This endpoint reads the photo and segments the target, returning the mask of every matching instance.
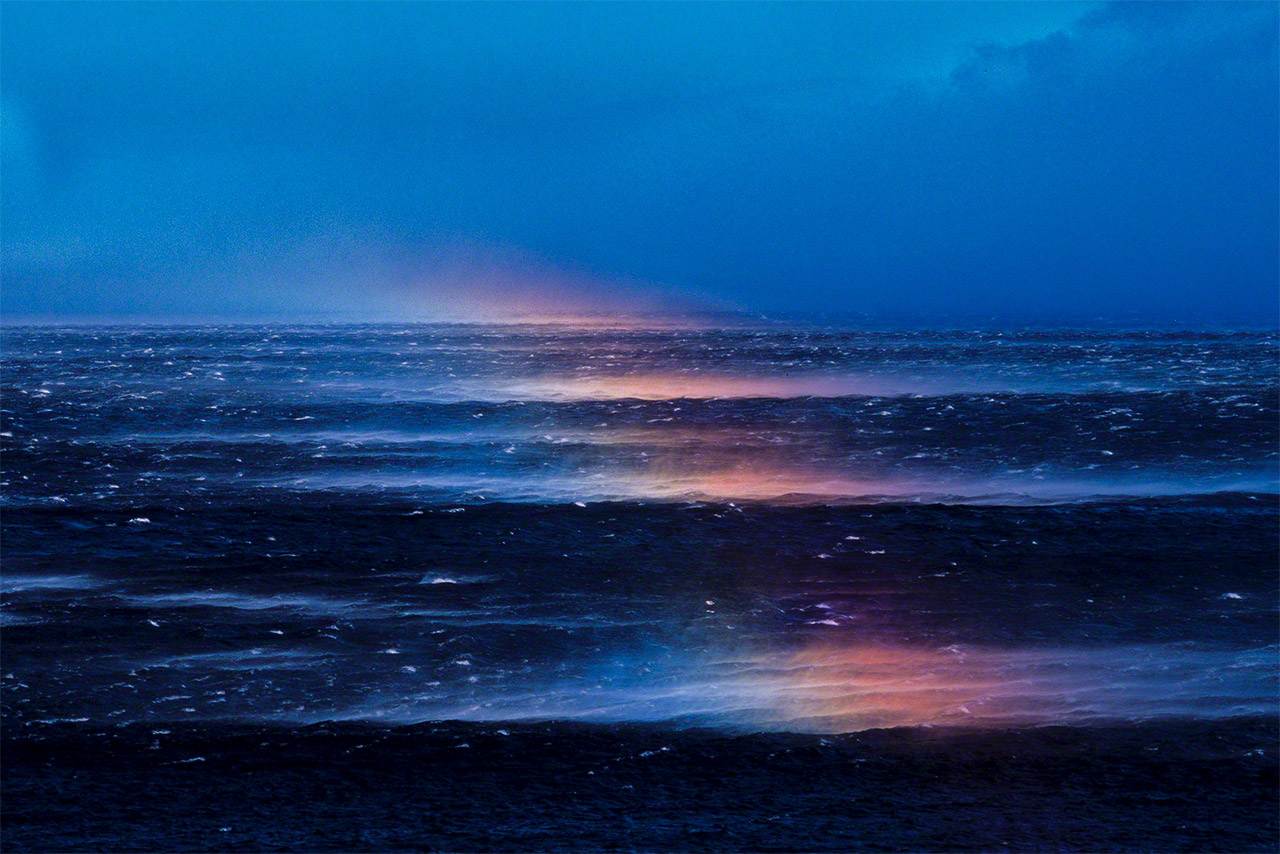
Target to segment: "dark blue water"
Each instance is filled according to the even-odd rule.
[[[1072,849],[1274,849],[1280,368],[1276,334],[1041,331],[907,333],[785,328],[671,330],[407,325],[308,327],[7,328],[3,332],[3,551],[0,703],[7,757],[4,786],[30,809],[4,825],[10,848],[290,847],[935,849],[1013,847]],[[556,802],[576,790],[562,776],[677,743],[684,754],[590,802],[629,815],[630,833],[610,836],[578,813],[531,806],[494,838],[476,834],[487,813],[461,810],[461,796],[509,802],[514,778]],[[109,767],[143,781],[162,773],[175,804],[199,790],[218,805],[206,828],[162,811],[138,825],[49,809],[54,790],[105,804]],[[435,823],[388,818],[355,748],[389,739],[457,784],[423,789],[401,757],[378,760]],[[328,837],[249,808],[259,783],[286,800],[345,795],[382,817],[337,817]],[[936,806],[939,762],[957,773],[952,808],[872,826],[846,803],[911,789]],[[772,763],[786,746],[816,752],[826,789],[790,759],[717,807],[700,774]],[[281,776],[240,783],[259,736],[280,749],[278,769],[305,763],[342,785],[322,796]],[[1063,777],[1062,763],[1084,771],[1074,797],[1024,809]],[[801,824],[734,813],[741,798],[763,798]],[[1160,809],[1104,792],[1104,781],[1133,777]],[[1012,762],[1020,749],[1028,763],[997,787],[984,763]],[[636,785],[661,786],[666,802],[624,805]],[[1190,824],[1174,820],[1191,802],[1220,805]],[[829,811],[847,811],[845,824],[806,834]],[[989,829],[964,838],[954,810]],[[864,741],[885,727],[903,727],[894,743]],[[847,776],[871,761],[875,787]],[[1130,840],[1136,814],[1158,823]],[[738,837],[713,830],[732,824],[756,828]],[[1095,827],[1068,815],[1099,809]]]

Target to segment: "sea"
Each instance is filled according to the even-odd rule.
[[[1093,328],[859,329],[825,323],[635,323],[6,326],[0,330],[0,786],[0,847],[7,851],[352,850],[509,851],[1275,851],[1280,843],[1280,573],[1280,338],[1275,331]]]

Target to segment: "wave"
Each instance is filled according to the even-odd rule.
[[[573,682],[487,692],[463,702],[441,699],[437,691],[381,705],[356,708],[339,717],[401,723],[441,720],[495,721],[574,720],[601,722],[679,722],[687,725],[834,733],[903,726],[996,727],[1098,723],[1166,718],[1250,717],[1280,713],[1277,697],[1276,647],[1239,651],[1200,650],[1174,646],[1143,646],[1097,649],[999,649],[953,646],[940,649],[901,646],[817,644],[794,652],[763,652],[686,661],[671,667],[640,661],[620,662]]]
[[[1021,478],[1011,476],[982,478],[864,478],[787,469],[764,471],[758,469],[699,472],[596,472],[567,475],[437,475],[352,471],[278,480],[277,487],[310,491],[372,491],[401,493],[425,506],[435,503],[526,503],[544,505],[568,505],[605,502],[827,504],[921,503],[930,504],[1028,505],[1224,494],[1280,494],[1280,482],[1266,475],[1247,478],[1213,477],[1151,479]]]

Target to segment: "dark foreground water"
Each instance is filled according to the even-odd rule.
[[[348,849],[1141,850],[1273,851],[1277,848],[1278,342],[1275,334],[1114,332],[894,333],[767,329],[611,330],[540,327],[6,328],[3,332],[3,572],[0,577],[3,845],[6,850]]]

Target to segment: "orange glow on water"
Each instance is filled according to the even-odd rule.
[[[1051,658],[1079,658],[1078,654],[995,651],[972,651],[857,645],[845,647],[823,644],[774,661],[765,660],[755,665],[752,676],[764,702],[763,717],[826,731],[849,731],[882,727],[930,725],[990,725],[1047,720],[1071,688],[1071,675],[1039,673]]]
[[[618,478],[619,487],[640,497],[667,498],[703,498],[727,500],[756,500],[779,499],[787,497],[842,498],[908,494],[912,492],[910,485],[868,478],[863,479],[809,472],[801,468],[712,468],[702,471],[663,466],[661,471],[624,475]]]
[[[715,716],[751,727],[834,733],[903,726],[987,727],[1022,726],[1210,713],[1274,713],[1275,703],[1259,700],[1238,706],[1240,696],[1266,696],[1260,684],[1272,676],[1273,649],[1226,653],[1156,646],[1095,649],[924,647],[855,643],[816,642],[797,652],[759,653],[703,666],[690,684],[669,695],[687,706],[686,715],[708,710]]]
[[[673,666],[639,660],[623,671],[612,665],[596,680],[520,686],[471,699],[423,694],[423,702],[355,711],[352,716],[403,719],[658,721],[679,720],[698,725],[727,725],[738,729],[838,733],[893,727],[1013,727],[1132,720],[1169,716],[1274,715],[1274,648],[1239,651],[1194,650],[1170,644],[1099,649],[938,647],[813,640],[805,647],[717,657],[695,654]]]
[[[1266,696],[1258,691],[1260,681],[1274,678],[1271,672],[1274,650],[1227,653],[1155,646],[1100,649],[917,647],[819,642],[792,654],[767,655],[731,663],[743,699],[751,697],[755,723],[826,732],[842,732],[894,726],[1005,726],[1130,719],[1166,715],[1205,714],[1208,709],[1235,711],[1240,696]],[[1274,702],[1252,702],[1254,714],[1274,710]]]
[[[786,399],[810,396],[827,397],[854,395],[875,395],[891,393],[888,386],[871,379],[851,376],[808,374],[757,376],[742,374],[684,373],[639,373],[618,375],[599,374],[584,376],[542,377],[522,381],[511,388],[524,396],[571,400],[600,400],[623,399],[658,400],[729,398],[733,399],[760,398]]]

